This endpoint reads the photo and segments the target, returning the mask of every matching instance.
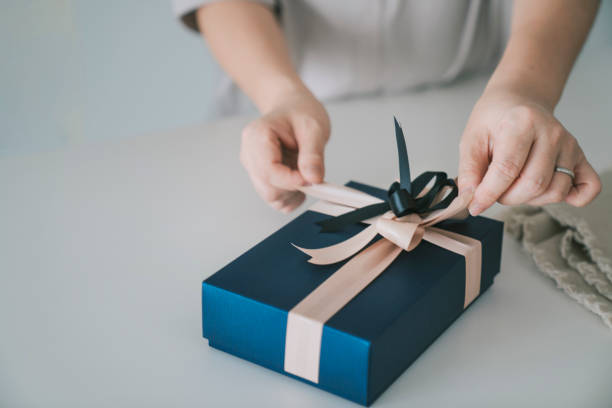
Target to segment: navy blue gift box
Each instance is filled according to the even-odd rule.
[[[314,265],[307,262],[308,257],[294,248],[290,243],[311,248],[324,247],[350,238],[366,226],[359,224],[351,225],[339,232],[323,233],[315,223],[329,217],[313,211],[306,211],[203,282],[203,336],[208,339],[210,346],[306,382],[363,405],[370,405],[464,310],[465,274],[465,257],[424,241],[409,253],[405,251],[375,280],[325,323],[322,334],[318,383],[312,383],[284,371],[285,336],[289,311],[338,269],[344,262],[331,265]],[[500,267],[503,226],[501,222],[479,216],[458,222],[446,221],[435,226],[479,240],[482,245],[482,268],[480,294],[490,287]],[[346,185],[383,199],[386,191],[351,181]]]

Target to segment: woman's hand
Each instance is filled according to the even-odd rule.
[[[297,186],[322,182],[324,178],[324,149],[330,134],[330,123],[326,110],[318,100],[307,90],[301,90],[285,96],[263,116],[247,125],[242,132],[242,142],[240,156],[241,162],[247,171],[258,194],[275,209],[288,212],[299,206],[304,200],[304,194],[296,190]]]
[[[272,8],[258,2],[242,1],[226,1],[207,4],[197,10],[198,25],[216,58],[224,69],[234,81],[256,105],[263,116],[251,123],[243,129],[240,158],[260,196],[274,208],[287,212],[299,206],[304,199],[304,195],[295,189],[300,185],[323,182],[324,172],[324,148],[330,133],[329,118],[324,108],[302,82],[291,60],[283,32]]]
[[[601,190],[601,183],[597,174],[590,165],[576,140],[553,115],[552,109],[531,98],[503,89],[487,89],[475,106],[469,119],[460,144],[459,191],[474,191],[474,197],[469,207],[471,215],[477,215],[498,201],[502,204],[511,205],[523,204],[538,205],[564,201],[574,206],[584,206],[594,199]],[[567,168],[575,173],[575,180],[566,174],[554,171],[556,166]]]

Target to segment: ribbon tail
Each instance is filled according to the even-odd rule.
[[[453,199],[453,201],[447,206],[449,207],[439,210],[437,210],[428,215],[422,222],[423,227],[427,227],[436,224],[444,220],[452,218],[458,218],[459,215],[463,216],[467,216],[469,214],[466,211],[467,207],[472,199],[472,195],[468,194],[462,194]]]
[[[310,196],[333,203],[351,207],[358,208],[377,203],[383,202],[383,200],[360,191],[346,186],[335,185],[335,184],[324,182],[325,183],[315,184],[308,186],[302,186],[297,189]]]
[[[469,210],[466,208],[465,208],[454,215],[446,219],[459,220],[463,220],[469,217],[470,215]]]
[[[395,117],[394,118],[395,132],[398,155],[400,178],[400,184],[402,188],[406,189],[408,193],[412,193],[412,185],[410,173],[409,163],[405,141],[405,138],[401,126]]]
[[[294,244],[291,244],[304,253],[312,257],[307,262],[318,265],[324,265],[336,263],[344,260],[350,257],[365,247],[378,233],[375,225],[373,224],[359,233],[346,240],[334,245],[317,249],[309,249],[300,247]]]

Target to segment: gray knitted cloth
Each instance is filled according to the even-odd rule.
[[[583,208],[575,208],[565,204],[555,204],[542,207],[529,207],[525,206],[512,208],[505,214],[506,228],[508,233],[520,241],[526,251],[530,253],[539,269],[554,280],[559,288],[565,291],[569,296],[600,317],[607,326],[612,328],[612,169],[600,175],[603,185],[602,193],[590,204]]]

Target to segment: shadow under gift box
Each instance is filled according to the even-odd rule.
[[[316,384],[284,372],[284,350],[288,312],[341,266],[344,262],[331,265],[314,265],[307,262],[308,257],[293,247],[290,243],[309,248],[319,248],[345,240],[365,228],[363,224],[353,225],[340,232],[322,233],[315,223],[330,216],[311,211],[306,211],[203,282],[203,334],[211,346],[298,379],[363,405],[370,405],[463,311],[465,288],[465,260],[463,256],[423,241],[411,252],[402,251],[396,260],[376,279],[325,323],[323,328],[320,357],[319,380]],[[482,242],[482,268],[480,294],[490,287],[500,267],[503,226],[501,222],[482,217],[471,217],[460,222],[446,221],[435,226],[477,239]],[[351,181],[348,186],[384,199],[386,191]]]

